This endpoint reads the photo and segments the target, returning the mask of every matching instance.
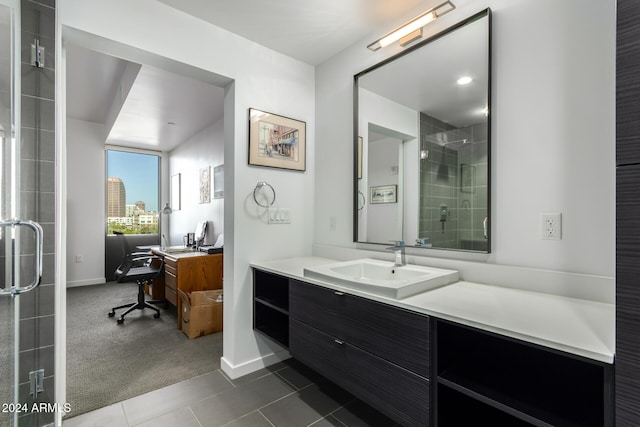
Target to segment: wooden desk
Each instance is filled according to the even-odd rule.
[[[177,292],[179,290],[188,293],[193,291],[219,289],[222,289],[223,269],[223,254],[207,254],[203,252],[167,252],[157,248],[152,248],[151,251],[157,255],[163,257],[165,270],[164,283],[164,295],[167,301],[177,307],[178,315],[178,328],[181,328],[182,313],[181,300]]]

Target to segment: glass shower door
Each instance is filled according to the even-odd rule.
[[[9,5],[0,0],[0,426],[18,426],[18,417],[26,412],[19,402],[19,363],[20,311],[19,304],[20,296],[35,289],[40,283],[42,275],[42,229],[38,223],[32,221],[17,219],[20,209],[20,155],[19,118],[15,112],[20,110],[18,98],[20,61],[16,59],[19,54],[17,39],[16,21],[19,16],[19,5]],[[38,387],[39,378],[34,378],[34,385]]]

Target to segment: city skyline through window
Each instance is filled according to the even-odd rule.
[[[107,150],[107,175],[106,179],[107,191],[107,234],[111,234],[115,231],[120,231],[127,234],[158,234],[159,159],[159,155],[113,150]]]

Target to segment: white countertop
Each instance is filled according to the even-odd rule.
[[[474,327],[606,363],[613,364],[615,351],[615,306],[610,304],[504,287],[461,281],[400,300],[391,299],[305,277],[303,272],[304,268],[338,262],[332,259],[315,257],[303,257],[251,263],[252,267],[375,300],[443,319]]]

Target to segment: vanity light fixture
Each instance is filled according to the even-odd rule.
[[[450,1],[446,1],[414,18],[408,22],[370,44],[366,47],[374,52],[399,40],[403,46],[422,36],[422,28],[430,22],[443,15],[455,9],[455,5]]]

